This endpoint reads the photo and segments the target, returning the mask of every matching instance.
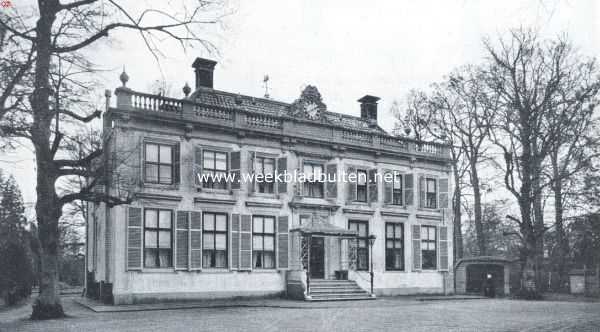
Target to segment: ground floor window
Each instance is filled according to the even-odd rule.
[[[267,216],[253,216],[253,268],[257,268],[270,269],[275,268],[275,218]]]
[[[421,226],[421,239],[422,261],[422,269],[428,269],[435,270],[437,265],[436,235],[436,230],[435,226]]]
[[[144,209],[144,267],[153,268],[161,268],[172,267],[172,211],[160,209]]]
[[[369,255],[368,222],[366,221],[351,220],[349,223],[349,229],[357,232],[357,254],[356,261],[357,270],[369,270]]]
[[[386,246],[386,270],[393,271],[395,270],[398,271],[404,270],[404,256],[403,229],[403,224],[399,223],[386,223],[386,232],[385,236]]]
[[[209,213],[205,212],[203,215],[203,246],[202,264],[203,268],[226,268],[228,260],[227,248],[228,244],[227,237],[227,214],[223,213]]]

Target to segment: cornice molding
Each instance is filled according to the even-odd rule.
[[[139,192],[134,194],[134,198],[137,199],[148,199],[153,200],[170,201],[174,201],[178,202],[182,200],[182,196],[159,194],[145,193]]]
[[[235,205],[237,201],[234,199],[217,198],[213,198],[195,197],[194,199],[194,203],[214,204]]]

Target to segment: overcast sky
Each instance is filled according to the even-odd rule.
[[[521,26],[537,28],[543,36],[554,37],[560,33],[567,33],[584,54],[599,57],[600,50],[600,7],[594,0],[570,1],[442,1],[258,0],[246,1],[239,0],[228,3],[234,12],[225,19],[223,28],[206,36],[218,46],[220,54],[209,54],[197,48],[185,53],[172,45],[167,45],[165,52],[168,57],[160,62],[164,77],[171,85],[175,96],[182,96],[181,89],[185,82],[193,85],[193,72],[190,66],[196,56],[203,56],[219,61],[215,73],[215,88],[228,91],[256,96],[264,95],[262,79],[266,73],[270,76],[271,98],[290,102],[299,96],[302,87],[307,84],[316,85],[330,111],[359,115],[359,106],[356,100],[367,93],[381,97],[379,112],[380,125],[387,129],[392,128],[393,120],[388,111],[394,99],[401,101],[410,89],[427,87],[431,83],[437,81],[454,68],[463,64],[480,62],[484,55],[481,40],[486,36],[494,38],[512,28]],[[130,77],[129,86],[136,90],[146,91],[153,81],[162,78],[156,62],[145,49],[139,38],[133,34],[115,33],[110,36],[117,41],[109,47],[102,47],[94,52],[94,62],[109,70],[101,76],[103,88],[98,90],[98,100],[103,94],[103,89],[113,90],[120,85],[118,76],[124,65]],[[35,201],[33,155],[24,148],[17,152],[0,156],[0,160],[19,161],[15,163],[0,162],[0,167],[16,176],[27,202]],[[133,2],[141,6],[150,0]],[[24,2],[12,1],[20,6]]]

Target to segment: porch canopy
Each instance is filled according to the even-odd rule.
[[[310,236],[314,235],[321,236],[333,236],[350,238],[354,238],[358,235],[356,231],[342,228],[325,221],[318,222],[311,222],[292,229],[289,232],[298,233],[303,236]]]

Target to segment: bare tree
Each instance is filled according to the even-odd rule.
[[[76,91],[85,91],[85,80],[98,70],[85,56],[85,51],[97,43],[110,40],[109,35],[122,30],[135,30],[157,60],[162,56],[159,46],[161,40],[167,39],[177,42],[184,48],[198,45],[211,51],[215,47],[198,33],[204,25],[217,23],[222,15],[222,4],[204,0],[184,2],[176,8],[167,7],[145,8],[140,11],[131,10],[121,1],[78,0],[67,2],[56,0],[38,0],[30,15],[16,9],[0,14],[0,26],[4,31],[1,54],[0,128],[2,136],[8,139],[25,139],[30,141],[35,151],[37,173],[36,206],[41,262],[40,294],[33,306],[32,319],[44,319],[64,316],[58,290],[59,218],[63,212],[63,206],[74,201],[88,201],[103,202],[109,206],[130,202],[130,195],[116,196],[96,188],[106,180],[103,166],[109,159],[106,155],[104,145],[90,145],[82,158],[74,158],[63,150],[78,139],[70,135],[71,128],[88,124],[99,117],[101,111],[90,111],[90,107],[81,107],[85,102]],[[59,188],[63,178],[83,177],[87,179],[86,186],[78,189]]]
[[[560,135],[571,108],[565,106],[571,103],[580,103],[586,106],[597,93],[598,86],[597,77],[590,71],[586,74],[576,68],[586,67],[585,62],[576,55],[568,42],[563,37],[555,41],[539,41],[536,33],[529,30],[515,30],[510,32],[510,37],[505,39],[500,38],[496,43],[486,40],[485,45],[489,58],[489,65],[485,70],[484,79],[491,93],[498,96],[498,118],[491,132],[491,139],[502,152],[504,158],[503,162],[504,180],[506,188],[517,199],[520,210],[520,216],[506,216],[519,225],[520,237],[523,241],[522,256],[522,290],[527,294],[535,296],[541,291],[541,278],[543,255],[543,237],[546,229],[543,218],[543,210],[544,192],[551,183],[543,178],[543,166],[556,143],[556,137]]]

